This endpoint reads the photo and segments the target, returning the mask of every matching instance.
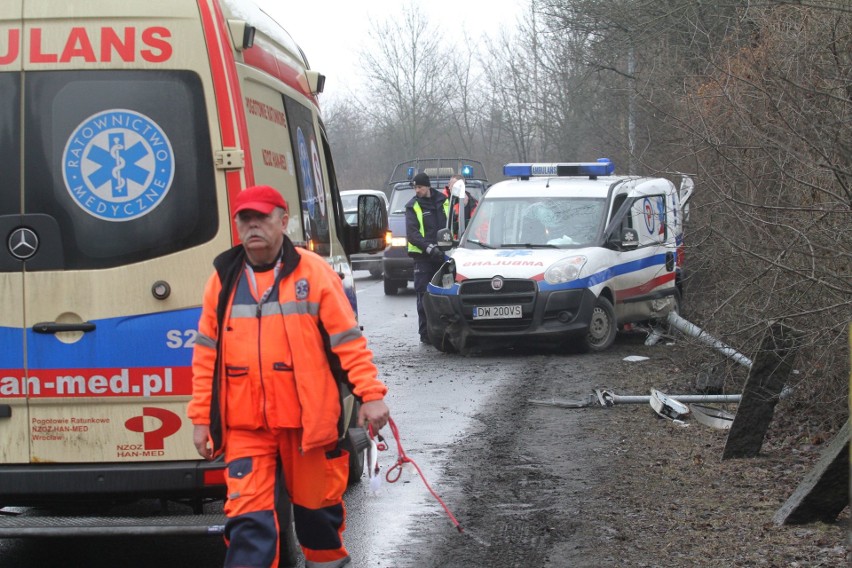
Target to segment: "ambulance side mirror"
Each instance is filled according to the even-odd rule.
[[[445,251],[451,249],[454,245],[452,231],[447,228],[442,228],[437,233],[437,245],[439,249]]]
[[[619,245],[622,250],[632,250],[638,248],[639,244],[638,233],[635,229],[629,228],[624,228],[621,232]]]
[[[638,232],[634,229],[626,227],[616,227],[609,232],[609,236],[606,240],[607,245],[611,248],[617,250],[635,250],[639,245]]]

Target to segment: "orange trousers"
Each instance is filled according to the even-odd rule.
[[[349,562],[349,557],[342,541],[342,534],[345,529],[345,509],[342,498],[347,485],[350,455],[336,444],[302,453],[299,448],[301,430],[285,429],[273,432],[266,430],[234,430],[226,431],[225,449],[227,496],[225,511],[228,518],[225,528],[225,537],[228,547],[224,568],[265,568],[278,566],[279,542],[279,522],[275,506],[283,490],[279,481],[282,473],[292,504],[296,532],[308,568],[336,568]]]

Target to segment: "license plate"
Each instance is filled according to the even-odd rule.
[[[507,306],[490,306],[474,307],[473,314],[473,319],[501,319],[522,318],[522,305],[509,305]]]

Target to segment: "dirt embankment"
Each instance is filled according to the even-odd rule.
[[[576,399],[596,388],[608,388],[620,394],[646,394],[652,386],[670,394],[694,392],[694,371],[681,365],[684,345],[644,346],[643,337],[619,337],[614,349],[604,354],[568,356],[531,355],[523,376],[495,396],[489,412],[478,417],[485,426],[481,435],[471,436],[455,447],[442,486],[466,533],[458,534],[442,512],[423,524],[420,541],[406,544],[401,552],[407,566],[462,567],[601,567],[708,566],[831,567],[850,566],[848,506],[837,523],[776,527],[771,519],[819,456],[820,448],[806,441],[795,444],[769,433],[758,459],[720,460],[727,434],[692,422],[686,428],[657,417],[647,404],[567,409],[529,404],[530,399]],[[647,355],[649,360],[633,363],[622,360],[627,355]],[[776,417],[785,414],[783,402],[776,407]]]

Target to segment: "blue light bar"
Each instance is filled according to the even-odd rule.
[[[408,179],[412,179],[414,177],[415,173],[415,168],[413,167],[408,167],[407,170],[407,175]]]
[[[468,178],[472,176],[473,174],[473,167],[470,165],[463,165],[461,168],[461,173],[464,178]]]
[[[594,177],[611,175],[614,171],[614,165],[608,158],[601,158],[596,162],[574,163],[512,163],[504,165],[503,172],[504,176],[525,178],[534,177],[554,177],[585,176]]]

